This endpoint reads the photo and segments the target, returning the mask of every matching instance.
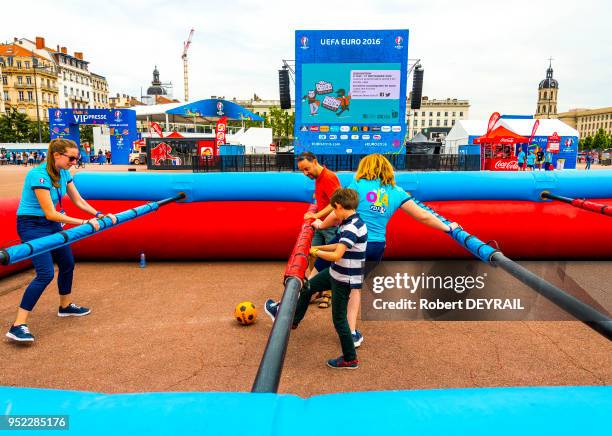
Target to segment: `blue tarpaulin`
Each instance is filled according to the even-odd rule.
[[[248,110],[233,102],[221,99],[203,99],[205,100],[194,101],[167,111],[167,113],[187,117],[193,116],[198,117],[221,117],[225,116],[229,119],[236,120],[265,121],[262,117]]]
[[[211,435],[246,434],[250,436],[287,434],[292,436],[349,434],[353,436],[366,435],[512,435],[527,434],[550,435],[592,435],[609,433],[610,415],[612,404],[611,386],[558,387],[483,388],[347,393],[316,396],[306,399],[291,395],[208,392],[183,392],[120,394],[109,395],[100,393],[6,387],[0,387],[0,406],[5,416],[36,415],[65,416],[69,435],[151,435],[192,434]],[[350,420],[347,411],[359,410],[359,420]],[[347,413],[328,413],[324,419],[315,419],[322,411],[343,411]],[[40,430],[31,434],[62,434],[62,432]]]

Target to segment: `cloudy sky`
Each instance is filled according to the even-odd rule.
[[[553,58],[554,74],[560,84],[558,110],[562,112],[571,108],[612,106],[612,3],[608,0],[585,0],[569,2],[532,0],[496,1],[431,0],[427,1],[400,0],[304,1],[269,1],[107,0],[94,6],[88,1],[34,1],[23,3],[12,1],[4,5],[0,40],[8,41],[15,37],[45,37],[48,47],[66,46],[70,53],[81,50],[90,64],[90,70],[106,76],[112,93],[127,93],[137,96],[150,82],[154,65],[158,65],[162,81],[172,81],[177,98],[183,98],[182,45],[192,27],[196,29],[190,53],[190,99],[207,98],[212,95],[245,98],[257,93],[260,97],[278,99],[278,70],[282,59],[293,59],[295,29],[410,29],[409,58],[420,58],[425,69],[424,95],[434,98],[458,98],[471,100],[471,118],[485,118],[493,111],[510,114],[534,114],[537,98],[537,84],[545,75],[549,57]]]

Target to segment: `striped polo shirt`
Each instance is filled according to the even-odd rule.
[[[366,225],[356,213],[343,220],[339,228],[339,243],[344,244],[347,248],[342,258],[332,264],[330,268],[330,276],[337,281],[349,285],[351,289],[362,289],[363,271],[366,256],[367,236],[367,229]]]

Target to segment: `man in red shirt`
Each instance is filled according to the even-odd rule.
[[[310,152],[303,152],[297,158],[298,169],[306,176],[315,180],[315,190],[314,197],[316,201],[317,209],[316,213],[307,212],[304,216],[305,219],[311,218],[323,220],[333,209],[330,203],[330,198],[336,190],[341,188],[340,182],[336,174],[319,164],[315,155]],[[322,230],[315,230],[311,246],[326,245],[336,236],[337,230],[337,226]],[[324,308],[329,307],[331,293],[325,290],[319,298],[319,307]],[[313,268],[311,272],[310,278],[318,272]]]

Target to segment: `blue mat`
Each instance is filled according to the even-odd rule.
[[[3,415],[69,415],[69,435],[151,435],[188,434],[215,435],[223,434],[274,435],[379,435],[383,434],[448,435],[468,434],[473,435],[592,435],[609,433],[612,413],[612,387],[571,387],[493,388],[347,393],[317,396],[306,399],[291,395],[236,393],[150,393],[109,395],[86,392],[0,387],[0,405]],[[35,434],[63,434],[57,432],[41,431]]]

